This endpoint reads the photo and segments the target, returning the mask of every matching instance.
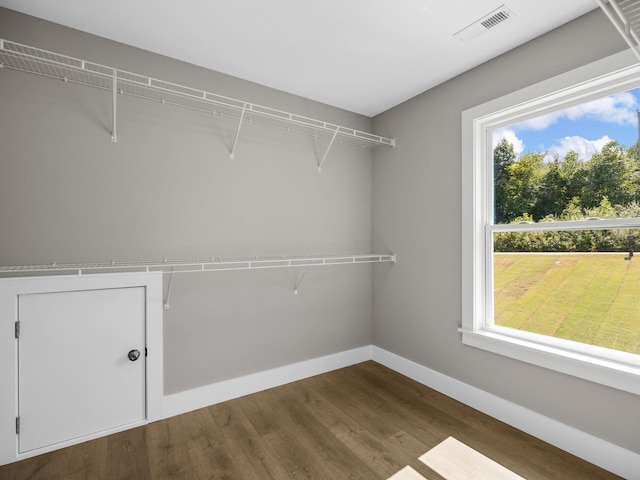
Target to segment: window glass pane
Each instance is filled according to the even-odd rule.
[[[612,229],[608,230],[502,232],[494,233],[493,275],[494,289],[494,324],[549,336],[590,344],[636,354],[640,354],[640,254],[633,256],[637,241],[640,251],[640,229]]]
[[[576,220],[589,217],[613,218],[639,215],[640,191],[640,166],[637,143],[638,135],[638,110],[640,106],[640,89],[634,89],[547,114],[493,131],[494,205],[495,223],[530,221]]]

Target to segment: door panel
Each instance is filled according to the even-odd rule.
[[[20,330],[18,345],[18,405],[20,420],[19,449],[21,453],[117,427],[145,420],[145,287],[132,287],[18,295]],[[135,362],[128,359],[128,352],[135,349],[142,353]]]

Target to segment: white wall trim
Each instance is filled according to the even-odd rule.
[[[372,360],[478,410],[587,461],[625,478],[632,479],[640,479],[640,455],[594,436],[547,417],[430,369],[378,347],[372,346]]]
[[[229,400],[367,361],[372,360],[480,411],[609,471],[628,479],[640,479],[640,455],[547,417],[452,378],[378,347],[370,345],[220,382],[173,394],[164,397],[162,407],[163,419]]]
[[[609,471],[628,479],[640,479],[640,455],[611,443],[469,385],[373,345],[330,355],[224,381],[190,390],[169,395],[164,397],[163,412],[165,419],[170,417],[215,404],[366,361],[372,360],[482,412]]]
[[[366,361],[372,359],[371,346],[366,346],[261,372],[223,381],[170,395],[164,397],[163,408],[164,419],[194,410],[296,381]]]
[[[493,303],[493,252],[492,237],[496,231],[506,231],[623,228],[630,225],[631,219],[588,221],[545,222],[527,225],[521,224],[496,225],[494,221],[492,132],[503,127],[516,124],[528,118],[582,104],[614,93],[637,88],[640,65],[631,50],[626,50],[463,111],[461,116],[462,140],[462,197],[462,248],[461,253],[462,321],[460,330],[464,344],[635,394],[639,394],[640,363],[637,355],[500,326],[494,324]]]
[[[117,273],[84,275],[13,277],[0,279],[0,466],[5,464],[71,445],[160,419],[163,396],[163,333],[162,310],[162,275],[159,271],[148,273]],[[14,326],[18,318],[18,296],[27,294],[122,288],[128,287],[145,287],[146,331],[146,346],[150,352],[146,362],[146,417],[144,422],[137,422],[107,430],[90,434],[26,453],[18,454],[18,437],[15,431],[16,417],[19,413],[18,382],[18,341],[15,337]]]

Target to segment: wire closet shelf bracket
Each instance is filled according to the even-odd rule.
[[[236,134],[229,154],[231,159],[235,159],[235,153],[242,126],[246,124],[262,125],[307,135],[322,139],[328,144],[323,154],[318,156],[318,171],[320,171],[332,146],[338,141],[345,144],[366,148],[383,145],[395,147],[395,140],[316,119],[263,106],[210,92],[141,75],[6,40],[0,38],[0,67],[31,73],[64,81],[93,87],[111,92],[113,108],[111,141],[117,143],[117,95],[127,95],[145,99],[164,104],[174,105],[223,117],[229,117],[237,120]]]

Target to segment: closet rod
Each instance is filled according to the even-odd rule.
[[[237,258],[233,259],[213,258],[202,260],[171,260],[167,259],[160,261],[118,261],[91,263],[60,264],[56,263],[35,265],[0,266],[0,274],[26,274],[47,272],[48,273],[75,274],[79,276],[89,273],[138,273],[142,272],[183,273],[210,272],[241,270],[302,267],[378,263],[396,263],[396,254],[360,254],[358,255],[267,257]]]
[[[244,120],[250,121],[256,117],[276,125],[293,125],[304,131],[310,131],[329,141],[334,134],[348,140],[343,143],[374,147],[380,145],[395,147],[395,139],[385,137],[320,120],[240,100],[230,97],[137,74],[6,40],[0,38],[0,67],[31,73],[106,90],[115,91],[120,94],[131,95],[159,102],[195,109],[203,109],[210,113],[221,113],[204,106],[227,110],[223,113],[235,112],[234,118],[239,118],[244,110]]]

